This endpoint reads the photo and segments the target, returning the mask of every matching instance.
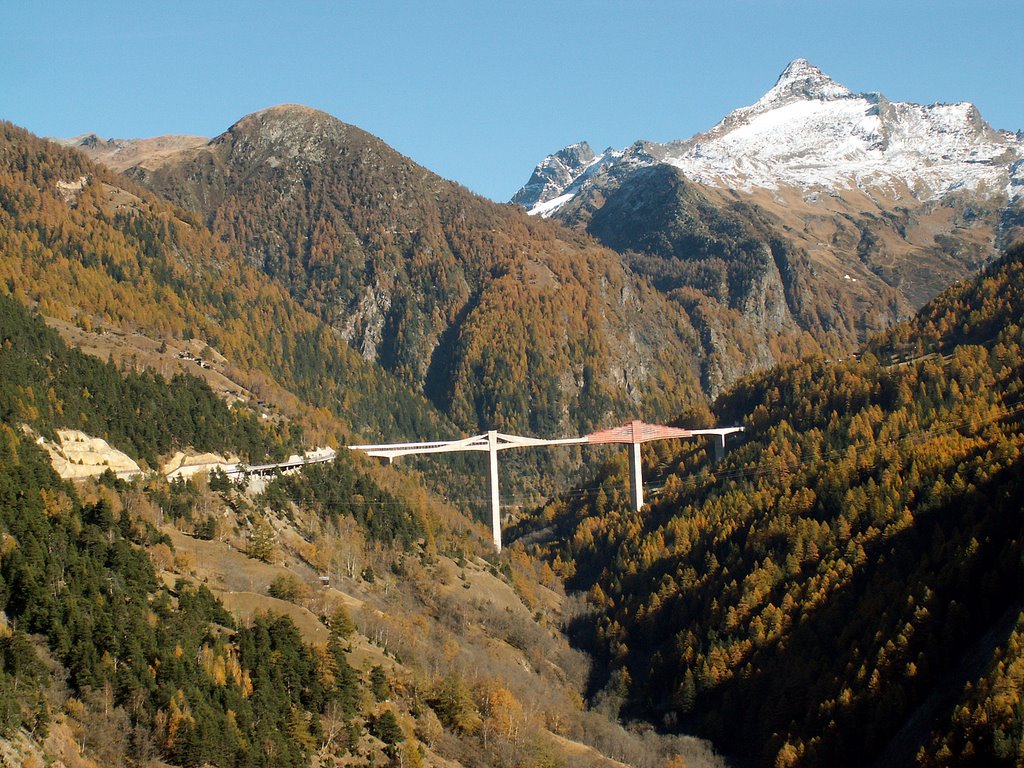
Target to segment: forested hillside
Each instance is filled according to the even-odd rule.
[[[292,301],[286,292],[210,235],[202,223],[74,151],[43,141],[5,122],[0,125],[0,274],[7,291],[23,303],[35,303],[43,315],[75,322],[87,328],[108,326],[142,330],[159,339],[200,339],[231,362],[234,376],[255,389],[281,385],[313,406],[326,409],[354,428],[370,434],[413,437],[447,423],[423,397],[415,395],[380,368],[363,360],[336,334]]]
[[[0,566],[0,601],[4,615],[0,677],[0,732],[7,738],[23,727],[42,744],[55,721],[81,729],[83,749],[105,765],[122,765],[128,754],[141,766],[161,755],[181,765],[305,765],[311,747],[310,718],[332,705],[350,717],[355,714],[360,683],[335,638],[324,655],[305,645],[289,620],[269,617],[239,626],[205,587],[183,580],[170,589],[159,581],[147,551],[170,542],[150,521],[131,515],[114,493],[85,488],[88,498],[53,474],[48,458],[19,427],[26,424],[49,436],[59,426],[71,426],[102,435],[152,463],[173,448],[240,449],[259,459],[288,445],[244,409],[230,409],[200,379],[182,375],[169,382],[151,373],[126,372],[67,347],[55,333],[8,296],[0,300],[0,521],[4,543]],[[168,515],[191,515],[191,505],[151,484],[147,492],[164,499]]]
[[[464,431],[493,429],[551,437],[577,433],[635,416],[666,417],[701,398],[695,350],[699,342],[686,315],[625,269],[617,254],[557,225],[529,218],[517,207],[496,205],[434,175],[364,131],[309,108],[286,105],[248,115],[203,148],[186,150],[153,166],[130,169],[126,173],[202,218],[216,235],[282,286],[306,308],[341,333],[366,359],[375,360],[409,386],[423,392]]]
[[[59,335],[12,298],[0,294],[0,420],[10,425],[24,424],[42,431],[52,439],[54,427],[76,428],[125,448],[133,458],[143,458],[151,468],[158,466],[157,457],[185,447],[208,451],[240,450],[248,462],[259,463],[273,456],[281,457],[305,447],[293,441],[302,433],[292,434],[278,421],[272,433],[262,426],[248,407],[229,408],[203,381],[192,376],[178,375],[169,381],[149,371],[120,371],[113,365],[69,348]]]
[[[158,578],[149,556],[167,550],[171,540],[142,515],[130,514],[123,495],[85,487],[90,500],[55,476],[44,453],[16,428],[26,422],[46,433],[63,424],[90,429],[146,455],[176,447],[250,449],[262,457],[280,443],[248,415],[230,411],[200,380],[182,375],[169,382],[151,374],[120,373],[110,365],[67,348],[55,334],[8,297],[0,297],[0,416],[0,522],[4,543],[0,566],[0,598],[4,620],[0,638],[0,735],[9,739],[21,727],[47,751],[65,749],[59,740],[46,742],[52,728],[80,733],[82,752],[104,765],[150,765],[159,757],[180,765],[305,765],[322,739],[321,717],[354,725],[364,686],[347,659],[344,625],[338,624],[324,649],[306,644],[289,618],[268,615],[238,624],[206,587],[183,577],[171,588]],[[194,488],[150,482],[133,489],[136,510],[158,501],[169,517],[193,522],[199,530],[209,530],[210,518],[199,521]],[[330,472],[347,480],[369,504],[388,503],[398,519],[412,520],[412,511],[353,470],[344,454]],[[362,722],[394,744],[402,735],[393,714],[388,737],[381,717]],[[376,535],[389,541],[393,536],[378,525]]]
[[[719,466],[709,466],[703,451],[681,446],[646,453],[650,476],[663,478],[664,490],[641,514],[630,511],[626,498],[624,461],[611,463],[589,495],[549,503],[532,527],[551,526],[547,540],[525,547],[544,554],[572,588],[586,590],[594,613],[577,624],[578,637],[608,665],[610,677],[594,679],[594,687],[623,696],[627,711],[709,736],[740,763],[755,765],[962,765],[1019,764],[1022,752],[1020,657],[1022,538],[1024,343],[1020,286],[1024,247],[1016,246],[975,282],[954,287],[854,360],[808,358],[744,380],[716,403],[717,419],[746,426],[743,443]]]
[[[104,765],[123,765],[127,754],[143,765],[160,755],[180,765],[305,765],[311,749],[310,712],[319,713],[332,702],[351,715],[359,686],[336,641],[333,652],[317,657],[288,619],[262,619],[249,626],[238,626],[206,588],[181,582],[172,590],[160,585],[143,546],[161,542],[155,530],[123,514],[116,518],[107,498],[83,504],[73,489],[57,480],[41,451],[4,424],[0,426],[0,517],[7,551],[0,566],[3,610],[10,625],[3,639],[3,670],[0,680],[3,734],[8,737],[20,726],[42,741],[61,706],[73,715],[87,749]]]
[[[260,425],[244,407],[228,408],[200,379],[124,371],[68,348],[56,334],[12,298],[0,297],[0,748],[28,765],[61,760],[65,765],[156,766],[454,765],[612,765],[594,746],[638,766],[676,765],[683,754],[697,767],[718,764],[696,741],[632,735],[599,713],[580,711],[578,690],[588,665],[557,630],[563,610],[553,574],[520,556],[501,562],[501,571],[476,556],[485,550],[467,519],[438,510],[416,486],[358,464],[344,451],[333,463],[272,480],[260,494],[245,490],[222,475],[168,483],[156,475],[126,483],[111,475],[73,485],[58,478],[27,426],[47,436],[63,424],[89,429],[155,462],[173,448],[247,450],[259,457],[283,447],[276,426]],[[331,589],[310,575],[325,573]]]

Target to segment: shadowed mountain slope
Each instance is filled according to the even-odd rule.
[[[529,550],[545,553],[572,588],[586,590],[595,614],[577,625],[578,639],[603,657],[611,673],[592,682],[602,697],[618,691],[632,711],[684,729],[696,728],[742,764],[776,766],[899,764],[940,765],[1013,765],[1021,745],[1022,722],[1014,680],[1022,664],[1019,626],[1024,521],[1019,502],[1024,481],[1024,346],[1020,293],[1024,248],[1018,245],[976,279],[943,293],[908,322],[872,343],[873,353],[839,363],[813,357],[746,378],[716,402],[719,420],[746,425],[743,442],[720,466],[709,466],[703,451],[665,445],[646,454],[648,477],[664,490],[638,514],[628,508],[624,460],[609,464],[590,492],[552,503],[521,529],[547,532],[524,540]]]

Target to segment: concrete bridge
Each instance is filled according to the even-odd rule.
[[[301,456],[293,456],[283,462],[258,465],[252,465],[238,464],[223,471],[226,475],[236,477],[244,475],[252,476],[256,475],[261,476],[271,475],[281,472],[298,469],[307,465],[333,462],[336,455],[333,450],[329,450]]]
[[[643,482],[640,458],[640,445],[646,442],[664,439],[684,439],[701,436],[714,437],[715,462],[724,456],[727,436],[743,431],[744,427],[722,427],[692,430],[648,424],[635,419],[627,424],[580,437],[555,439],[550,440],[503,434],[493,430],[484,434],[457,440],[349,446],[351,450],[361,451],[371,456],[386,458],[391,462],[396,458],[407,455],[470,451],[487,452],[489,456],[489,468],[492,536],[494,544],[499,553],[502,547],[500,521],[500,498],[498,480],[498,452],[514,448],[572,445],[626,444],[630,446],[630,478],[631,500],[637,512],[643,507]]]

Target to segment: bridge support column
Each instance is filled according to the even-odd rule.
[[[714,463],[716,464],[724,459],[726,448],[726,435],[724,434],[719,434],[713,435],[714,457]]]
[[[631,498],[635,511],[640,511],[644,503],[643,496],[643,483],[641,457],[641,444],[637,442],[629,445]]]
[[[498,433],[494,430],[487,432],[487,441],[489,460],[491,506],[492,537],[496,550],[500,553],[502,547],[501,538],[500,515],[500,500],[498,470]]]

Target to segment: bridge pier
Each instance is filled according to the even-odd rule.
[[[724,427],[690,430],[646,424],[637,419],[623,426],[588,435],[586,440],[590,443],[614,443],[627,444],[629,448],[629,472],[630,496],[633,509],[638,512],[643,508],[644,500],[641,455],[641,444],[654,440],[677,438],[687,438],[704,435],[711,437],[715,465],[725,457],[727,436],[743,431],[743,427]]]
[[[635,511],[640,511],[644,503],[643,494],[643,484],[641,454],[641,445],[638,441],[629,445],[629,467],[631,499]]]
[[[457,440],[348,446],[352,450],[359,450],[370,456],[385,458],[391,461],[398,457],[408,455],[470,451],[487,452],[490,496],[492,540],[497,552],[502,550],[498,453],[511,448],[581,444],[586,442],[586,438],[543,439],[504,434],[492,429],[484,434]]]
[[[716,465],[724,459],[726,446],[726,435],[722,433],[713,435],[713,446],[714,456],[713,460]]]
[[[502,548],[500,520],[500,500],[498,466],[498,434],[496,430],[492,430],[487,433],[487,442],[489,458],[490,490],[492,537],[495,548],[500,553]]]

